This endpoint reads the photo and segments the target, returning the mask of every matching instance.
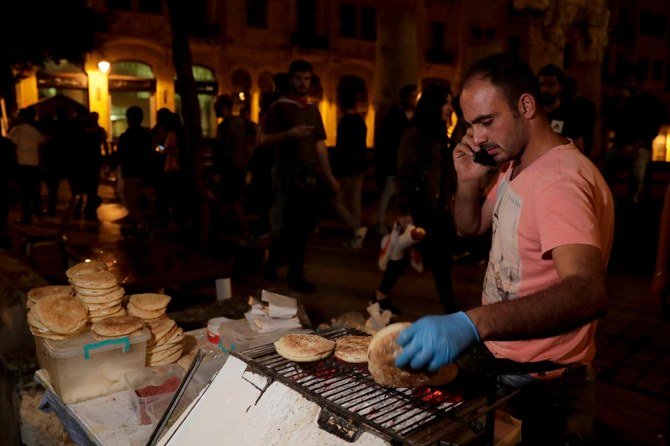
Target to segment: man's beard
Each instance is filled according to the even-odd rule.
[[[545,106],[552,105],[558,98],[558,96],[552,95],[548,93],[542,93],[540,97],[540,101],[541,105]]]

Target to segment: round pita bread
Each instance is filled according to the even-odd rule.
[[[87,310],[84,304],[71,297],[55,295],[50,295],[39,300],[31,311],[35,311],[34,316],[51,332],[58,334],[69,334],[80,330],[86,324],[87,318]]]
[[[165,333],[161,333],[157,335],[152,332],[152,336],[147,343],[147,347],[155,347],[163,344],[178,331],[179,328],[176,324]]]
[[[367,362],[368,347],[372,338],[371,336],[362,336],[348,335],[337,339],[334,354],[336,357],[346,362],[355,363],[363,363]]]
[[[93,289],[83,288],[75,285],[74,287],[76,295],[82,296],[88,298],[95,298],[101,296],[106,296],[111,294],[115,294],[119,292],[119,290],[123,290],[123,288],[117,285],[109,288],[101,289]]]
[[[35,312],[32,310],[28,312],[27,317],[28,324],[32,327],[33,327],[44,332],[48,330],[35,315]]]
[[[151,362],[159,361],[167,357],[172,355],[178,351],[180,352],[182,351],[182,347],[181,343],[177,343],[164,349],[157,352],[151,353],[146,355],[147,359]]]
[[[181,358],[183,352],[180,350],[178,351],[177,351],[172,355],[162,360],[147,360],[147,365],[150,366],[156,366],[168,364],[173,363],[177,361]]]
[[[397,342],[397,338],[400,333],[411,325],[410,323],[396,323],[388,326],[379,331],[371,340],[368,352],[368,368],[372,376],[377,383],[384,386],[404,388],[428,385],[444,385],[453,380],[457,374],[457,367],[453,364],[449,364],[432,373],[407,369],[401,369],[395,366],[395,359],[402,349]]]
[[[91,261],[89,262],[82,262],[75,265],[66,270],[66,275],[68,279],[72,279],[78,275],[91,273],[103,271],[107,271],[109,269],[105,263],[98,261]]]
[[[310,362],[325,358],[331,354],[335,346],[335,342],[329,340],[318,335],[304,334],[290,334],[282,337],[274,343],[277,353],[286,359],[296,362]]]
[[[124,308],[120,305],[114,305],[114,306],[106,308],[100,308],[96,310],[91,310],[89,307],[88,312],[88,316],[91,317],[109,316],[111,314],[117,313]]]
[[[178,328],[172,335],[163,342],[156,343],[155,345],[145,347],[147,355],[155,353],[166,349],[177,344],[181,344],[184,337],[183,333],[183,329]]]
[[[94,332],[93,333],[93,337],[97,340],[104,340],[115,339],[121,336],[103,336],[99,335]],[[126,335],[121,335],[124,336],[133,337],[142,334],[143,329],[140,329]]]
[[[48,333],[42,332],[32,327],[29,327],[32,334],[37,337],[40,337],[52,340],[63,340],[68,339],[69,335],[60,335],[52,333]]]
[[[108,271],[99,271],[97,272],[91,272],[79,274],[73,277],[72,281],[78,289],[87,290],[101,290],[113,288],[118,285],[118,281],[115,275]]]
[[[176,326],[176,322],[170,318],[164,317],[154,322],[149,324],[150,329],[153,335],[158,339],[164,335]]]
[[[158,310],[152,311],[143,309],[138,307],[130,302],[129,302],[127,306],[128,312],[133,315],[139,317],[143,319],[158,319],[162,317],[165,313],[165,309]]]
[[[124,295],[124,289],[120,287],[111,292],[107,294],[96,296],[91,296],[79,293],[78,291],[75,296],[76,298],[83,302],[87,304],[103,304],[122,299]]]
[[[117,317],[111,317],[95,323],[92,326],[92,331],[97,334],[102,336],[113,337],[123,336],[144,328],[144,323],[141,319],[131,316],[119,316]]]
[[[142,294],[135,294],[130,296],[129,301],[134,306],[140,309],[150,311],[164,310],[167,306],[171,300],[171,297],[163,294],[149,293],[144,293]]]
[[[103,309],[120,306],[122,305],[122,299],[116,299],[118,300],[96,304],[98,303],[90,303],[84,302],[84,303],[87,307],[89,311],[90,312],[88,313],[97,311]]]
[[[74,291],[72,287],[68,285],[48,285],[50,286],[45,286],[34,288],[28,291],[27,298],[31,301],[36,302],[46,296],[51,295],[58,295],[67,296],[71,297],[74,293]]]
[[[121,307],[122,308],[119,308],[117,312],[109,315],[101,316],[97,316],[89,317],[90,322],[95,323],[111,317],[113,317],[126,316],[127,314],[126,310]]]

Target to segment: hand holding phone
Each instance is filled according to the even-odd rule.
[[[480,147],[479,151],[474,153],[473,160],[474,162],[485,166],[492,167],[496,166],[496,162],[493,156],[488,153],[488,151]]]

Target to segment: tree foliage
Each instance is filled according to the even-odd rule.
[[[86,53],[96,49],[96,35],[107,28],[107,17],[88,7],[84,0],[11,0],[3,4],[0,22],[0,95],[12,99],[14,84],[25,71],[33,67],[42,65],[45,61],[65,59],[73,63],[82,63]]]

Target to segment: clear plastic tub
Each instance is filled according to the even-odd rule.
[[[35,337],[36,348],[39,366],[47,371],[50,383],[65,405],[120,391],[126,389],[124,378],[126,372],[144,368],[145,360],[146,343],[150,336],[149,330],[145,328],[135,336],[127,336],[101,341],[96,340],[88,330],[80,335],[61,341]]]
[[[152,367],[147,367],[141,370],[135,370],[125,374],[125,379],[131,398],[132,404],[136,411],[140,420],[140,425],[145,425],[152,424],[152,415],[157,414],[162,415],[172,398],[184,376],[186,372],[178,365],[173,363],[165,365]]]

